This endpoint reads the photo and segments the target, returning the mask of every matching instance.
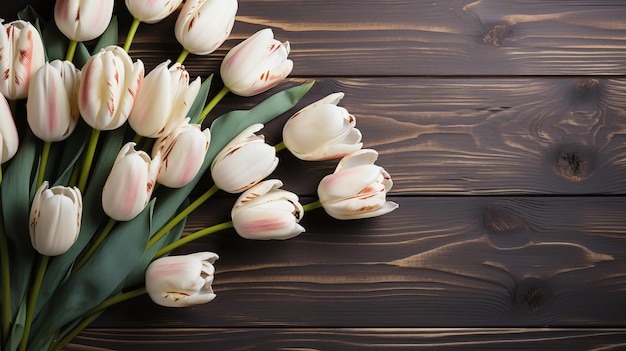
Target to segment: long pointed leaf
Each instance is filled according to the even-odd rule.
[[[150,224],[153,213],[154,200],[136,217],[130,221],[118,223],[101,245],[84,265],[57,288],[50,300],[33,323],[33,334],[32,344],[35,349],[39,348],[58,329],[89,311],[110,296],[121,284],[136,265],[147,245],[150,229]]]
[[[2,209],[6,236],[11,254],[10,270],[11,278],[11,311],[17,311],[27,288],[36,256],[31,244],[28,229],[31,196],[30,191],[33,171],[37,155],[36,140],[32,134],[28,134],[25,138],[4,174],[0,191],[2,199]]]

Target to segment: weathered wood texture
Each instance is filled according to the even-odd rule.
[[[626,299],[626,235],[626,198],[620,197],[394,197],[401,207],[394,215],[350,223],[329,219],[321,210],[308,213],[302,222],[308,231],[296,240],[281,242],[258,242],[242,239],[230,230],[206,238],[185,248],[182,252],[210,249],[221,254],[214,286],[219,298],[210,305],[173,311],[155,306],[148,298],[139,298],[109,311],[108,317],[95,322],[95,326],[108,327],[235,327],[407,327],[575,326],[622,326],[626,312],[626,304],[617,303]],[[188,225],[190,231],[228,219],[228,212],[219,208],[228,208],[233,200],[221,197],[213,206],[206,206],[190,218]]]
[[[295,68],[285,87],[307,80],[318,81],[296,109],[337,90],[347,93],[341,104],[356,116],[366,147],[380,151],[379,164],[391,173],[395,182],[390,198],[401,205],[397,211],[380,218],[349,222],[332,220],[319,209],[304,216],[305,234],[285,242],[253,242],[239,238],[231,229],[200,240],[179,251],[211,250],[220,253],[214,287],[219,297],[211,304],[185,309],[160,309],[143,296],[110,309],[66,349],[71,350],[274,350],[385,350],[404,349],[479,350],[626,350],[626,7],[620,0],[533,1],[511,0],[382,1],[240,0],[237,20],[232,35],[222,48],[207,57],[191,56],[184,62],[191,73],[204,77],[217,71],[223,55],[234,45],[260,28],[272,27],[278,39],[290,41]],[[171,32],[175,16],[158,24],[141,26],[130,53],[145,62],[148,70],[167,58],[176,59],[181,49]],[[281,165],[274,176],[283,180],[286,188],[303,195],[303,202],[314,201],[316,183],[334,168],[335,161],[313,163],[301,162],[282,150]],[[221,194],[189,218],[187,233],[228,219],[234,197]],[[247,108],[269,94],[243,100],[228,95],[208,119],[232,109]],[[1,5],[0,17],[13,20],[15,11],[31,1],[20,0]],[[278,143],[284,115],[264,128],[268,141]],[[116,5],[123,34],[131,21],[121,0]],[[48,18],[52,13],[51,1],[34,1],[34,8]]]
[[[568,350],[620,350],[626,347],[626,333],[620,329],[492,329],[387,329],[383,328],[369,329],[352,328],[348,329],[290,328],[279,329],[263,328],[238,329],[232,328],[212,329],[179,330],[176,334],[167,329],[150,329],[135,333],[122,329],[111,329],[91,330],[81,335],[77,340],[82,345],[69,345],[67,351],[85,351],[125,349],[130,345],[136,345],[138,335],[146,341],[140,346],[153,351],[194,350],[264,351],[269,350],[337,350],[350,351],[373,350],[448,350],[452,351],[465,350],[549,350],[562,351],[566,345]]]

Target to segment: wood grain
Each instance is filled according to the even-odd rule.
[[[393,197],[401,206],[394,215],[353,222],[332,220],[321,209],[307,214],[302,222],[307,232],[291,240],[261,242],[241,239],[231,230],[211,236],[188,246],[180,253],[207,250],[216,252],[222,257],[216,264],[217,273],[213,286],[218,296],[212,303],[183,310],[160,308],[145,297],[123,304],[105,313],[94,325],[100,327],[165,327],[188,328],[211,327],[384,327],[388,328],[437,327],[622,326],[626,305],[615,302],[626,299],[626,197],[456,197]],[[191,217],[187,229],[193,230],[228,220],[228,211],[217,211],[232,204],[232,199],[221,198]]]
[[[394,181],[393,193],[406,195],[449,194],[626,194],[626,102],[626,79],[578,78],[516,78],[361,78],[319,79],[306,97],[291,112],[268,124],[263,132],[271,144],[280,142],[282,125],[294,111],[331,93],[343,91],[346,95],[339,105],[348,109],[356,118],[358,127],[363,133],[364,147],[377,149],[380,154],[378,163],[391,173]],[[274,176],[284,180],[292,190],[304,195],[313,194],[320,179],[334,170],[336,161],[306,162],[297,160],[285,150],[279,154],[281,164]],[[249,107],[231,96],[225,99],[211,115],[209,120],[232,109]],[[262,100],[266,95],[249,99],[246,103],[253,104]],[[293,79],[291,85],[303,80]]]
[[[389,197],[401,207],[388,216],[351,222],[332,220],[321,209],[307,214],[302,222],[308,232],[290,241],[253,242],[240,238],[231,230],[205,238],[182,249],[177,253],[210,250],[220,254],[214,287],[219,297],[212,303],[185,309],[160,308],[144,296],[110,309],[66,350],[208,350],[390,350],[423,349],[458,350],[626,350],[626,272],[626,20],[626,7],[621,0],[528,1],[522,0],[344,0],[240,0],[236,26],[223,47],[206,57],[192,55],[184,62],[190,73],[204,78],[217,71],[227,50],[261,28],[272,27],[279,41],[290,40],[295,68],[284,87],[315,79],[313,90],[291,112],[338,90],[347,93],[341,104],[356,116],[366,147],[380,151],[378,163],[393,175],[394,186]],[[160,23],[141,26],[130,52],[134,59],[142,59],[148,71],[164,60],[176,58],[182,49],[172,34],[175,15]],[[302,162],[282,150],[280,167],[272,177],[283,179],[286,189],[299,193],[305,203],[314,201],[317,182],[334,169],[336,161]],[[220,193],[188,219],[186,233],[229,219],[233,196]],[[0,17],[10,21],[28,3],[48,19],[52,17],[51,1],[15,0],[2,5]],[[232,109],[249,108],[275,91],[246,99],[227,96],[206,122]],[[278,143],[287,113],[264,128],[269,143]],[[122,36],[132,22],[122,0],[115,0]],[[208,175],[199,192],[212,185]],[[212,93],[221,87],[218,76]]]
[[[292,45],[292,57],[295,63],[294,76],[373,76],[542,75],[623,75],[626,70],[626,23],[626,9],[620,0],[552,1],[449,0],[436,2],[424,0],[396,0],[383,2],[374,0],[332,1],[307,0],[275,1],[240,0],[236,26],[229,40],[216,53],[203,57],[192,56],[186,62],[187,68],[195,74],[206,76],[209,72],[216,72],[223,56],[227,50],[259,29],[271,27],[280,41],[288,40]],[[168,58],[176,60],[181,48],[172,35],[175,15],[158,24],[141,26],[130,53],[144,61],[149,69]],[[52,18],[51,7],[46,1],[13,1],[3,5],[0,17],[13,19],[17,10],[32,2],[36,10]],[[121,0],[115,5],[121,22],[120,34],[126,33],[131,19]]]
[[[286,328],[282,329],[268,328],[213,328],[209,329],[191,329],[181,330],[174,334],[162,329],[95,329],[85,333],[76,340],[77,344],[72,344],[67,347],[66,351],[81,351],[128,350],[149,349],[155,351],[168,351],[176,348],[188,351],[209,349],[234,351],[269,350],[299,351],[320,350],[451,350],[563,350],[563,345],[571,345],[567,349],[572,351],[583,350],[596,350],[600,351],[619,350],[625,346],[626,333],[620,329],[584,329],[580,328],[564,329],[551,328],[505,329],[428,329],[406,328],[401,329],[381,328],[372,329],[352,328],[306,328]]]

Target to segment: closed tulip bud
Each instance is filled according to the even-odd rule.
[[[133,63],[129,55],[120,46],[109,46],[89,58],[82,70],[82,77],[78,94],[78,104],[80,112],[85,122],[93,128],[100,130],[113,130],[125,123],[128,118],[144,76],[144,64],[139,60]]]
[[[35,194],[31,208],[29,220],[29,229],[32,246],[41,254],[48,256],[56,256],[65,253],[73,244],[77,240],[80,230],[82,211],[82,197],[79,189],[75,187],[56,186],[49,189],[47,180],[40,187]]]
[[[288,239],[296,236],[306,230],[298,224],[304,215],[304,211],[300,203],[297,195],[291,192],[279,189],[284,184],[279,180],[267,180],[257,184],[240,195],[231,212],[231,216],[236,232],[241,236],[248,239],[266,240],[271,239]]]
[[[162,155],[162,159],[156,182],[171,188],[179,188],[185,186],[195,178],[199,171],[204,161],[209,146],[211,135],[208,127],[202,131],[200,124],[188,124],[188,118],[170,134],[156,140],[152,150],[153,157],[160,153]]]
[[[276,40],[271,29],[267,28],[257,32],[231,49],[223,59],[220,69],[221,78],[226,86],[234,93],[241,96],[252,96],[270,89],[285,79],[293,69],[293,62],[287,58],[290,51],[289,41],[282,43]]]
[[[343,97],[344,93],[335,93],[307,106],[296,113],[285,123],[282,134],[284,144],[291,153],[302,160],[323,160],[339,158],[362,148],[361,140],[362,136],[359,130],[355,128],[356,120],[346,109],[336,105]]]
[[[170,62],[169,60],[159,65],[145,76],[128,119],[130,125],[136,133],[142,136],[153,138],[161,137],[168,134],[182,122],[184,121],[199,91],[201,83],[199,77],[189,84],[189,74],[181,64],[175,63],[172,67],[168,68]]]
[[[158,152],[153,159],[143,151],[135,151],[135,142],[129,142],[123,146],[118,154],[108,177],[103,188],[102,195],[102,205],[105,213],[114,220],[121,221],[127,221],[132,219],[136,216],[145,208],[149,201],[154,188],[161,161],[161,156]]]
[[[18,150],[19,138],[10,107],[5,97],[1,94],[0,99],[0,164],[4,163],[12,158]]]
[[[103,34],[110,22],[113,14],[114,0],[56,0],[54,11],[54,16],[55,22],[58,28],[67,38],[78,42],[91,40],[96,38]]]
[[[386,195],[393,185],[390,175],[381,167],[374,164],[379,154],[373,149],[359,150],[344,157],[338,164],[334,173],[323,178],[318,186],[317,192],[322,206],[329,215],[337,219],[355,219],[379,216],[391,212],[399,206],[394,202],[386,201]]]
[[[38,31],[31,23],[22,20],[18,20],[3,25],[3,31],[0,31],[0,73],[0,91],[7,99],[12,100],[21,99],[27,96],[30,81],[32,76],[45,62],[45,55],[43,43]]]
[[[159,22],[174,12],[182,2],[182,0],[125,0],[126,6],[133,17],[142,22],[151,24]]]
[[[266,144],[263,135],[255,135],[254,133],[262,129],[263,124],[254,124],[243,131],[224,147],[216,156],[211,165],[211,173],[216,186],[225,191],[231,193],[239,193],[253,186],[273,172],[278,164],[275,147]]]
[[[188,52],[199,55],[206,55],[214,51],[221,46],[230,34],[235,21],[235,16],[238,8],[238,4],[236,0],[186,0],[182,8],[175,24],[175,36],[178,41]]]
[[[33,75],[29,89],[29,97],[26,103],[28,124],[35,135],[44,141],[52,142],[64,140],[72,133],[76,126],[79,118],[79,114],[76,94],[80,77],[80,73],[70,61],[55,60],[51,63],[47,63]]]
[[[160,258],[152,262],[146,270],[145,281],[146,290],[150,297],[156,304],[167,307],[183,307],[210,302],[216,297],[211,286],[215,270],[213,264],[218,258],[217,254],[210,252],[200,252],[181,256],[169,256]]]

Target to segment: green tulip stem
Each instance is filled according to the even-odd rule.
[[[124,51],[129,52],[130,48],[130,47],[135,36],[138,28],[141,22],[138,18],[134,18],[128,33],[123,47]]]
[[[44,180],[45,172],[47,165],[48,160],[51,146],[51,142],[45,141],[43,143],[40,163],[39,167],[39,171],[36,185],[36,189],[38,189],[42,184]]]
[[[176,63],[182,64],[185,60],[189,54],[189,51],[185,49],[183,49],[176,61]]]
[[[197,123],[201,125],[202,122],[210,112],[222,99],[225,96],[231,91],[228,87],[224,86],[216,95],[216,96],[212,98],[202,111],[200,115],[199,119]]]
[[[276,152],[278,152],[286,148],[286,145],[281,140],[281,142],[275,145],[274,147]]]
[[[197,231],[182,238],[166,246],[161,249],[155,254],[153,258],[157,258],[162,256],[192,241],[196,240],[213,233],[233,227],[233,221],[228,221]]]
[[[2,167],[0,167],[0,186],[2,182],[2,176],[3,172],[2,171]]]
[[[66,56],[66,60],[68,61],[72,61],[74,57],[78,42],[74,40],[70,40],[67,51]]]
[[[184,209],[176,216],[170,220],[167,224],[151,237],[147,245],[147,249],[151,247],[155,244],[165,235],[173,228],[184,219],[192,212],[219,190],[219,189],[215,184],[213,186],[193,202]]]
[[[321,202],[319,200],[305,205],[303,205],[303,209],[306,213],[306,211],[310,211],[319,208],[323,207],[322,206]]]
[[[26,317],[22,338],[19,350],[24,351],[27,349],[27,344],[35,310],[37,300],[49,259],[49,256],[42,254],[39,268],[32,288],[32,292],[28,301]]]
[[[98,237],[93,243],[89,249],[78,262],[73,270],[76,271],[82,267],[89,259],[95,252],[98,248],[104,241],[113,228],[116,223],[115,219],[109,218],[109,220]]]
[[[75,327],[65,337],[55,344],[53,350],[59,351],[77,336],[92,322],[97,318],[100,312],[111,306],[144,294],[147,292],[145,287],[141,287],[112,297],[104,301],[85,314],[81,322]]]
[[[84,193],[94,156],[99,137],[100,131],[94,128],[92,131],[88,147],[86,152],[82,169],[78,185],[78,187],[82,193]]]
[[[4,346],[8,340],[11,326],[11,310],[10,275],[10,265],[8,243],[4,230],[4,225],[0,222],[0,265],[2,277],[1,284],[2,282],[2,314],[0,322],[2,326],[2,331],[0,341]]]

